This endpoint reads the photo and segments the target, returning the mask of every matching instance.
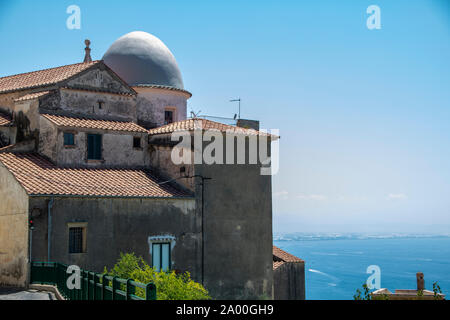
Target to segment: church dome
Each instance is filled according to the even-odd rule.
[[[106,52],[103,57],[104,62],[124,80],[131,86],[146,85],[166,86],[178,89],[184,89],[182,77],[174,56],[164,43],[156,37],[148,33],[140,31],[135,31],[124,35],[115,41]]]

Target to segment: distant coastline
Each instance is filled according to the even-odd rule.
[[[411,238],[415,239],[420,238],[450,238],[450,233],[433,234],[409,233],[306,233],[302,232],[292,233],[277,233],[275,232],[273,236],[273,241],[306,241],[329,240],[353,240],[376,239],[402,239]]]

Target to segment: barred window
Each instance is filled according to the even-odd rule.
[[[84,228],[80,227],[71,227],[73,228],[69,228],[69,253],[83,253],[83,248]]]

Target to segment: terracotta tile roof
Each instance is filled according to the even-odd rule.
[[[83,71],[100,62],[99,60],[88,63],[80,63],[36,71],[3,77],[0,78],[0,93],[15,91],[50,85],[56,84],[73,76]]]
[[[0,111],[0,126],[6,126],[11,124],[12,120],[10,116],[2,113]]]
[[[117,131],[136,132],[140,132],[144,133],[148,131],[144,128],[133,122],[126,122],[106,120],[102,120],[90,119],[82,117],[71,117],[59,115],[41,114],[41,116],[47,119],[56,125],[61,127],[78,128],[86,128],[108,130]]]
[[[142,87],[158,89],[163,89],[168,90],[181,92],[186,94],[190,97],[192,97],[192,93],[189,92],[189,91],[182,89],[169,86],[161,85],[142,84],[137,84],[139,85],[135,85],[132,87]]]
[[[138,197],[162,197],[166,198],[181,197],[190,197],[190,194],[180,190],[169,184],[158,185],[159,181],[157,177],[149,170],[140,169],[86,168],[67,168],[57,167],[51,162],[35,153],[0,153],[0,162],[14,175],[17,180],[24,188],[29,195],[70,195],[93,196]]]
[[[280,262],[304,262],[303,260],[275,246],[273,246],[273,261]]]
[[[279,267],[285,263],[286,262],[280,261],[274,261],[273,264],[273,270],[277,269]]]
[[[178,131],[190,131],[203,129],[204,130],[217,130],[222,132],[226,132],[228,130],[233,133],[240,134],[249,135],[253,135],[272,136],[272,138],[278,138],[278,137],[265,133],[252,129],[243,128],[235,126],[224,124],[206,119],[197,118],[193,119],[189,119],[181,121],[175,122],[159,127],[148,130],[150,136],[151,135],[163,134],[172,133]]]
[[[43,92],[39,92],[27,94],[14,100],[16,102],[24,101],[33,99],[41,97],[46,95],[50,92],[48,91],[41,91]]]

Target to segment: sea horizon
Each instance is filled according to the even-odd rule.
[[[425,288],[433,291],[433,283],[437,282],[447,299],[450,294],[450,233],[417,233],[397,232],[393,233],[379,232],[364,233],[326,232],[296,232],[292,233],[274,233],[273,244],[305,260],[306,300],[351,300],[357,289],[362,290],[362,286],[371,274],[366,272],[368,267],[374,265],[379,267],[381,271],[380,288],[386,288],[392,292],[398,289],[416,289],[416,272],[423,272],[425,277]]]

